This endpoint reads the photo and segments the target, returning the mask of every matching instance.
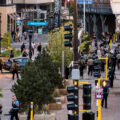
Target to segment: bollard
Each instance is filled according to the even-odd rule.
[[[30,120],[33,120],[33,102],[31,102],[30,109],[30,114],[31,112],[30,116]]]

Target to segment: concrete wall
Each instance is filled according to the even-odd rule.
[[[1,31],[2,37],[4,33],[7,32],[7,25],[8,27],[7,20],[7,15],[12,13],[16,13],[16,7],[14,6],[0,6],[1,20]]]

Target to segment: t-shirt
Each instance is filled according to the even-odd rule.
[[[20,108],[16,106],[20,105],[19,104],[19,101],[17,100],[15,101],[15,105],[18,105],[13,107],[14,110],[18,110]]]

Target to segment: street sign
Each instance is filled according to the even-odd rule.
[[[103,89],[101,88],[97,88],[95,94],[95,98],[98,99],[103,99]]]
[[[80,70],[78,69],[72,69],[72,79],[75,80],[79,80],[80,78]]]
[[[85,4],[92,4],[93,0],[85,0]],[[77,3],[78,4],[84,4],[84,0],[78,0]]]
[[[28,21],[27,25],[28,24],[30,26],[48,26],[48,22],[34,22]]]
[[[22,21],[18,20],[16,21],[17,25],[20,25],[22,23],[20,22]]]
[[[38,34],[41,35],[42,35],[42,29],[40,27],[38,30]]]

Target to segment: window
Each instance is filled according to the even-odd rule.
[[[0,5],[5,4],[6,4],[6,0],[0,0]]]

